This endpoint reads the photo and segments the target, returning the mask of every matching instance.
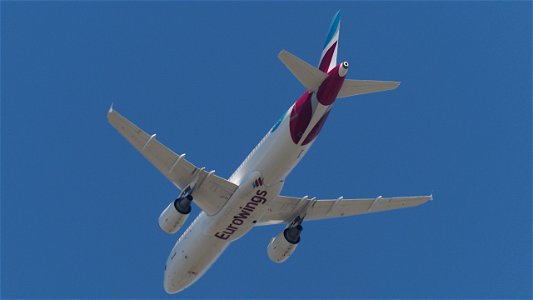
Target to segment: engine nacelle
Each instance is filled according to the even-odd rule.
[[[272,239],[268,246],[267,251],[269,257],[272,261],[277,263],[281,263],[287,260],[292,254],[295,250],[300,240],[299,233],[298,234],[297,239],[289,239],[286,237],[290,237],[289,233],[291,229],[287,228]],[[292,240],[293,242],[288,241]]]
[[[165,210],[163,211],[159,217],[159,225],[162,230],[167,233],[172,234],[177,232],[184,224],[188,217],[190,212],[190,207],[187,213],[182,213],[178,210],[176,206],[179,202],[180,198],[169,204]]]

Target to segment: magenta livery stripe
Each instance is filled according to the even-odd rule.
[[[336,100],[337,95],[341,88],[345,78],[338,75],[340,65],[338,65],[330,71],[327,78],[323,82],[319,88],[317,92],[317,98],[320,103],[325,106],[330,105]]]
[[[334,42],[333,44],[328,50],[325,54],[320,63],[319,69],[324,72],[327,73],[330,64],[337,44],[337,42]]]
[[[292,139],[295,144],[298,144],[310,122],[312,115],[312,105],[311,98],[312,92],[307,92],[300,97],[294,105],[291,111],[290,122],[290,131]]]
[[[329,110],[329,111],[322,116],[322,117],[315,125],[303,142],[302,145],[306,145],[313,141],[319,133],[325,122],[331,110]]]

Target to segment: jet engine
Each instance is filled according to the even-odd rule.
[[[191,210],[191,204],[192,198],[189,194],[189,196],[179,198],[169,204],[159,217],[159,225],[162,230],[167,233],[172,234],[177,232],[183,225],[187,219]]]
[[[296,249],[297,246],[300,240],[300,234],[303,229],[301,225],[287,228],[272,239],[268,246],[267,251],[269,257],[272,261],[277,263],[281,263],[288,259]]]

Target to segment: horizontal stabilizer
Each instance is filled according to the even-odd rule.
[[[306,88],[310,91],[316,91],[321,84],[327,76],[325,73],[318,69],[285,50],[282,50],[278,55],[278,57],[282,62],[291,72],[302,84]]]
[[[396,89],[400,84],[400,82],[388,81],[382,81],[360,80],[345,80],[343,85],[341,89],[338,94],[337,98],[341,98],[363,94],[383,91]]]

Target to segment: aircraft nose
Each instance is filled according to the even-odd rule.
[[[172,294],[174,293],[174,288],[172,284],[172,281],[170,277],[169,272],[168,272],[165,267],[164,277],[164,281],[163,283],[164,289],[167,293]]]
[[[169,275],[168,272],[165,272],[164,285],[164,290],[169,294],[174,294],[178,292],[184,288],[180,288],[178,284],[177,285],[177,281],[174,277],[174,276]]]
[[[197,278],[196,273],[191,271],[184,273],[179,272],[180,268],[175,265],[171,265],[170,268],[165,271],[164,282],[164,287],[165,291],[169,294],[175,294],[183,290],[192,284]]]

